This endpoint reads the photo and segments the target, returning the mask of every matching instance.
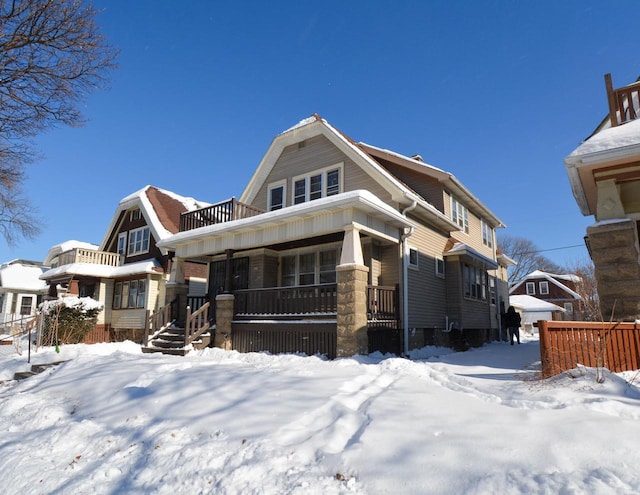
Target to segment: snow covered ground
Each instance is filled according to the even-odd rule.
[[[47,347],[32,355],[32,363],[68,360],[62,364],[21,382],[11,381],[14,372],[27,369],[26,356],[0,354],[0,444],[0,486],[3,494],[548,494],[628,494],[640,492],[640,394],[637,374],[607,375],[604,384],[596,383],[594,369],[578,369],[550,380],[538,381],[539,345],[535,337],[524,337],[521,346],[496,343],[461,354],[429,347],[413,355],[413,360],[375,355],[330,361],[294,355],[240,354],[212,348],[183,357],[143,354],[134,343],[63,346],[59,355]]]

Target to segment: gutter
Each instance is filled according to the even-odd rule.
[[[407,232],[406,230],[401,236],[402,260],[402,288],[403,292],[402,303],[403,341],[403,352],[404,356],[408,356],[409,351],[408,336],[409,338],[408,323],[408,263],[409,253],[407,241],[408,238],[413,235],[415,229],[412,225]],[[412,198],[412,203],[401,212],[405,219],[407,213],[413,210],[417,207],[417,201]]]

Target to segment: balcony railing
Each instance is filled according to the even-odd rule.
[[[91,250],[82,248],[74,248],[74,249],[61,253],[58,257],[58,266],[75,263],[86,263],[113,266],[120,266],[120,255],[117,253]]]
[[[640,104],[640,81],[620,88],[614,89],[610,73],[605,76],[605,83],[609,107],[611,126],[615,127],[638,118],[638,107]]]
[[[259,208],[242,203],[233,198],[232,199],[193,211],[182,213],[180,219],[180,231],[188,231],[198,228],[250,217],[266,212]]]

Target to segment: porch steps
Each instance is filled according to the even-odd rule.
[[[47,369],[56,366],[65,362],[66,361],[57,361],[57,362],[37,364],[32,365],[30,370],[18,372],[14,373],[14,380],[21,380],[35,375],[41,373]]]
[[[185,329],[172,325],[158,334],[155,338],[151,340],[150,345],[142,347],[142,353],[149,353],[160,352],[164,354],[179,355],[185,356],[190,349],[184,349]],[[209,332],[205,332],[196,340],[191,343],[194,349],[202,349],[208,346],[211,340],[211,336]]]

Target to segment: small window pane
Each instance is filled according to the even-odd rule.
[[[282,286],[295,286],[296,264],[296,256],[283,256],[281,261]]]
[[[137,302],[136,304],[138,308],[144,308],[145,306],[146,292],[146,280],[139,280],[138,283],[138,291]]]
[[[283,186],[279,186],[271,189],[270,192],[270,210],[277,210],[283,208],[284,188]]]
[[[130,282],[129,292],[128,307],[133,308],[137,307],[136,306],[137,298],[137,293],[138,285],[136,280]]]
[[[114,289],[113,308],[116,309],[120,309],[121,305],[122,284],[123,283],[120,282],[116,283]]]
[[[326,195],[329,196],[337,194],[340,192],[340,188],[339,179],[340,175],[339,173],[339,169],[335,169],[337,170],[332,170],[327,173],[327,188]]]
[[[315,262],[316,258],[315,253],[310,253],[308,254],[300,255],[299,259],[300,267],[299,285],[311,285],[315,283]]]
[[[296,180],[294,186],[294,204],[298,204],[302,203],[306,201],[306,179]]]
[[[309,193],[310,200],[318,199],[322,197],[322,175],[317,175],[310,178],[310,195]]]
[[[122,295],[121,299],[122,303],[122,308],[127,308],[128,306],[129,294],[129,282],[126,282],[122,283]]]

